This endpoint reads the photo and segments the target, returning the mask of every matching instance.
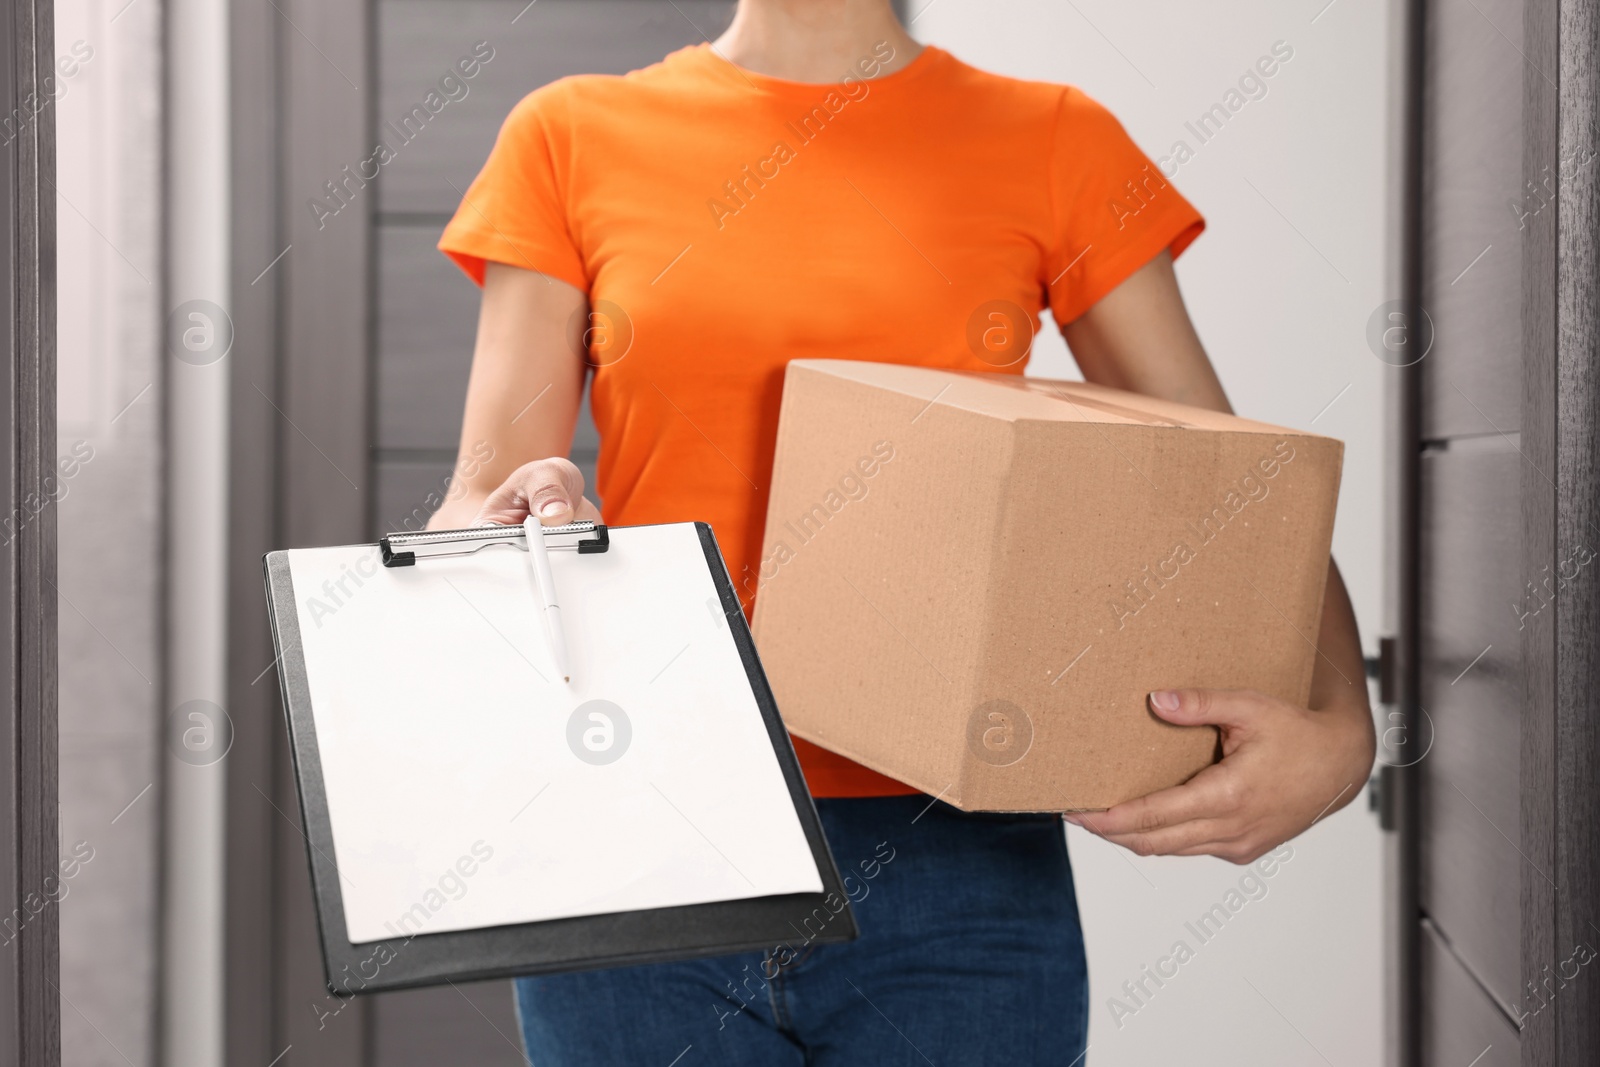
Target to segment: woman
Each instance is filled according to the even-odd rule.
[[[1204,224],[1103,108],[1072,88],[989,76],[907,36],[885,0],[742,0],[726,34],[625,77],[573,77],[539,89],[518,105],[440,244],[484,289],[462,441],[463,455],[494,451],[431,526],[600,517],[567,454],[588,369],[601,445],[597,487],[612,524],[709,520],[750,609],[785,362],[802,357],[854,358],[1016,374],[1046,300],[1088,380],[1225,411],[1228,403],[1184,309],[1171,265]],[[708,1064],[1070,1063],[1084,1051],[1088,1004],[1083,945],[1061,826],[1053,817],[967,815],[797,738],[796,746],[838,862],[878,873],[856,908],[863,936],[780,961],[763,954],[518,981],[518,1004],[533,1064]],[[1310,709],[1251,693],[1185,690],[1151,693],[1151,711],[1173,723],[1218,725],[1225,758],[1187,783],[1075,821],[1136,852],[1254,859],[1357,795],[1371,765],[1374,741],[1356,629],[1344,586],[1331,566]]]

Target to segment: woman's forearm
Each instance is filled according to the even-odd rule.
[[[565,490],[576,488],[575,511],[581,500],[581,477],[566,459],[581,403],[586,367],[582,350],[576,350],[574,322],[587,309],[586,295],[571,285],[528,270],[490,262],[486,269],[476,343],[465,405],[456,475],[446,500],[427,523],[430,530],[469,527],[510,480],[521,475],[528,495],[558,484]],[[538,461],[558,459],[559,463],[527,469]]]
[[[1317,658],[1314,666],[1309,707],[1315,710],[1350,711],[1370,720],[1370,706],[1366,682],[1364,655],[1360,643],[1358,627],[1349,597],[1336,564],[1330,559],[1319,632],[1316,636]]]

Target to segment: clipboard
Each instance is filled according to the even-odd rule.
[[[514,612],[518,567],[526,569],[525,534],[521,526],[392,535],[373,545],[269,552],[263,566],[327,985],[335,996],[456,982],[653,963],[853,939],[858,931],[847,897],[710,526],[702,522],[613,528],[586,522],[544,529],[564,610],[577,616],[579,654],[574,684],[590,675],[590,692],[564,695],[527,675],[528,700],[520,692],[480,692],[476,681],[458,682],[460,697],[449,707],[401,708],[393,713],[404,727],[462,731],[462,722],[512,723],[521,747],[486,736],[482,752],[547,768],[521,784],[532,797],[506,824],[522,838],[510,838],[496,850],[463,834],[456,866],[440,865],[436,844],[409,843],[404,829],[371,828],[371,810],[382,801],[397,810],[427,794],[430,779],[406,781],[403,792],[353,761],[352,753],[399,752],[404,759],[449,761],[432,750],[460,747],[460,732],[428,733],[420,746],[389,736],[383,711],[362,705],[367,690],[400,683],[386,676],[410,670],[413,684],[435,672],[412,664],[431,639],[460,644],[475,611],[486,624],[468,655],[538,674],[538,659]],[[524,908],[515,873],[472,882],[490,869],[494,855],[529,870],[528,899],[578,891],[573,878],[540,878],[539,865],[549,858],[528,841],[547,831],[566,845],[551,847],[569,861],[575,825],[582,840],[602,843],[640,831],[602,809],[616,782],[643,796],[626,814],[656,820],[640,852],[656,848],[654,882],[626,869],[629,856],[606,856],[610,878],[621,887],[571,914],[478,925],[387,923],[375,938],[365,898],[393,892],[397,877],[353,885],[350,874],[363,862],[365,871],[396,868],[392,853],[432,848],[441,883],[468,884],[462,897],[440,892],[444,910],[425,894],[408,914],[467,908],[458,902],[479,891],[473,908]],[[644,624],[613,605],[656,597],[652,621],[691,638],[633,702],[633,745],[714,726],[720,733],[744,737],[744,755],[728,766],[689,766],[678,775],[676,759],[656,767],[671,783],[650,782],[664,806],[626,777],[605,778],[630,757],[599,764],[566,723],[569,753],[551,741],[551,722],[590,704],[605,667],[594,658],[595,631],[603,645],[612,628],[637,630]],[[504,772],[485,775],[415,811],[492,808],[480,793],[505,786]],[[381,615],[401,643],[398,651],[355,661],[350,635]],[[756,841],[727,829],[764,803],[773,825]],[[693,672],[722,672],[722,692],[736,695],[684,703],[681,694],[709,684]],[[690,902],[607,910],[606,900],[653,899],[665,893]],[[651,553],[673,566],[656,568],[653,579],[627,570]],[[706,590],[701,628],[683,601],[688,590]],[[746,784],[735,798],[713,796],[723,775]],[[681,695],[657,697],[656,686],[676,668]],[[801,891],[765,892],[761,886],[810,884]],[[451,616],[447,586],[467,604]],[[439,780],[450,781],[460,761],[449,762]],[[324,772],[335,767],[344,778],[331,784]],[[306,576],[337,574],[317,587]],[[330,640],[345,659],[329,661]],[[527,620],[542,615],[527,598]],[[585,618],[585,582],[594,616]],[[344,787],[366,775],[365,790]]]

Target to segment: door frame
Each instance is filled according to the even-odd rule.
[[[56,516],[49,487],[55,473],[56,400],[55,133],[49,88],[54,82],[53,0],[12,0],[0,21],[0,112],[15,126],[3,178],[7,202],[5,251],[0,256],[0,284],[10,297],[10,329],[1,384],[11,432],[4,437],[5,475],[0,484],[8,536],[0,547],[0,627],[0,678],[4,683],[0,776],[4,813],[0,820],[0,916],[24,916],[10,951],[0,951],[0,1067],[60,1063],[59,915],[49,888],[58,875],[58,782]],[[35,913],[29,900],[44,903]]]
[[[226,1063],[264,1064],[282,1061],[308,1067],[367,1063],[372,1040],[363,999],[336,1001],[325,990],[304,842],[263,591],[262,556],[270,550],[365,541],[369,509],[371,220],[370,196],[320,231],[306,204],[341,167],[370,153],[377,73],[372,60],[377,0],[230,0],[231,310],[235,326],[229,405],[228,706],[235,730],[227,786],[224,1043]]]
[[[1557,174],[1553,209],[1534,214],[1524,239],[1522,275],[1523,383],[1520,442],[1524,532],[1521,564],[1526,578],[1537,581],[1546,566],[1555,571],[1582,546],[1593,553],[1600,537],[1600,244],[1600,165],[1563,166],[1563,161],[1595,158],[1600,146],[1600,3],[1595,0],[1526,0],[1524,19],[1524,175]],[[1524,639],[1523,670],[1527,696],[1521,725],[1521,838],[1524,855],[1520,896],[1523,980],[1538,982],[1572,956],[1577,942],[1600,947],[1600,880],[1594,862],[1600,851],[1600,781],[1592,773],[1600,758],[1600,581],[1576,579],[1554,593],[1554,607],[1532,615]],[[1523,1067],[1571,1067],[1592,1062],[1600,1043],[1600,981],[1567,982],[1522,1034]]]
[[[1521,456],[1522,572],[1530,580],[1600,542],[1600,238],[1600,164],[1562,167],[1562,161],[1600,156],[1600,0],[1525,0],[1523,12],[1523,175],[1559,174],[1551,208],[1533,214],[1523,238],[1521,277],[1522,377],[1520,431],[1502,434]],[[1525,697],[1520,716],[1519,766],[1521,972],[1524,982],[1540,983],[1573,954],[1578,942],[1600,948],[1600,879],[1593,861],[1600,852],[1600,780],[1591,773],[1600,760],[1600,580],[1572,580],[1555,595],[1554,608],[1532,614],[1521,645]],[[1386,801],[1397,836],[1390,856],[1390,1062],[1397,1067],[1420,1067],[1423,1054],[1419,1024],[1424,1007],[1418,951],[1418,862],[1423,841],[1413,769],[1390,769],[1385,773]],[[1392,461],[1394,476],[1397,702],[1408,726],[1418,704],[1419,666],[1418,576],[1421,547],[1417,511],[1421,389],[1417,366],[1398,372]],[[1422,145],[1429,132],[1424,96],[1425,20],[1430,0],[1403,0],[1401,49],[1406,65],[1401,127],[1400,286],[1407,307],[1418,307],[1421,288]],[[1564,982],[1520,1035],[1522,1067],[1580,1067],[1600,1048],[1600,980]]]

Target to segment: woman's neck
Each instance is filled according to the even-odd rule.
[[[879,62],[875,76],[891,73],[911,63],[922,47],[907,34],[892,11],[889,0],[740,0],[734,19],[725,32],[711,45],[716,53],[728,61],[753,72],[792,81],[821,83],[838,82],[848,75],[860,76],[859,61],[881,59],[873,53],[882,41],[893,47],[892,60]]]

